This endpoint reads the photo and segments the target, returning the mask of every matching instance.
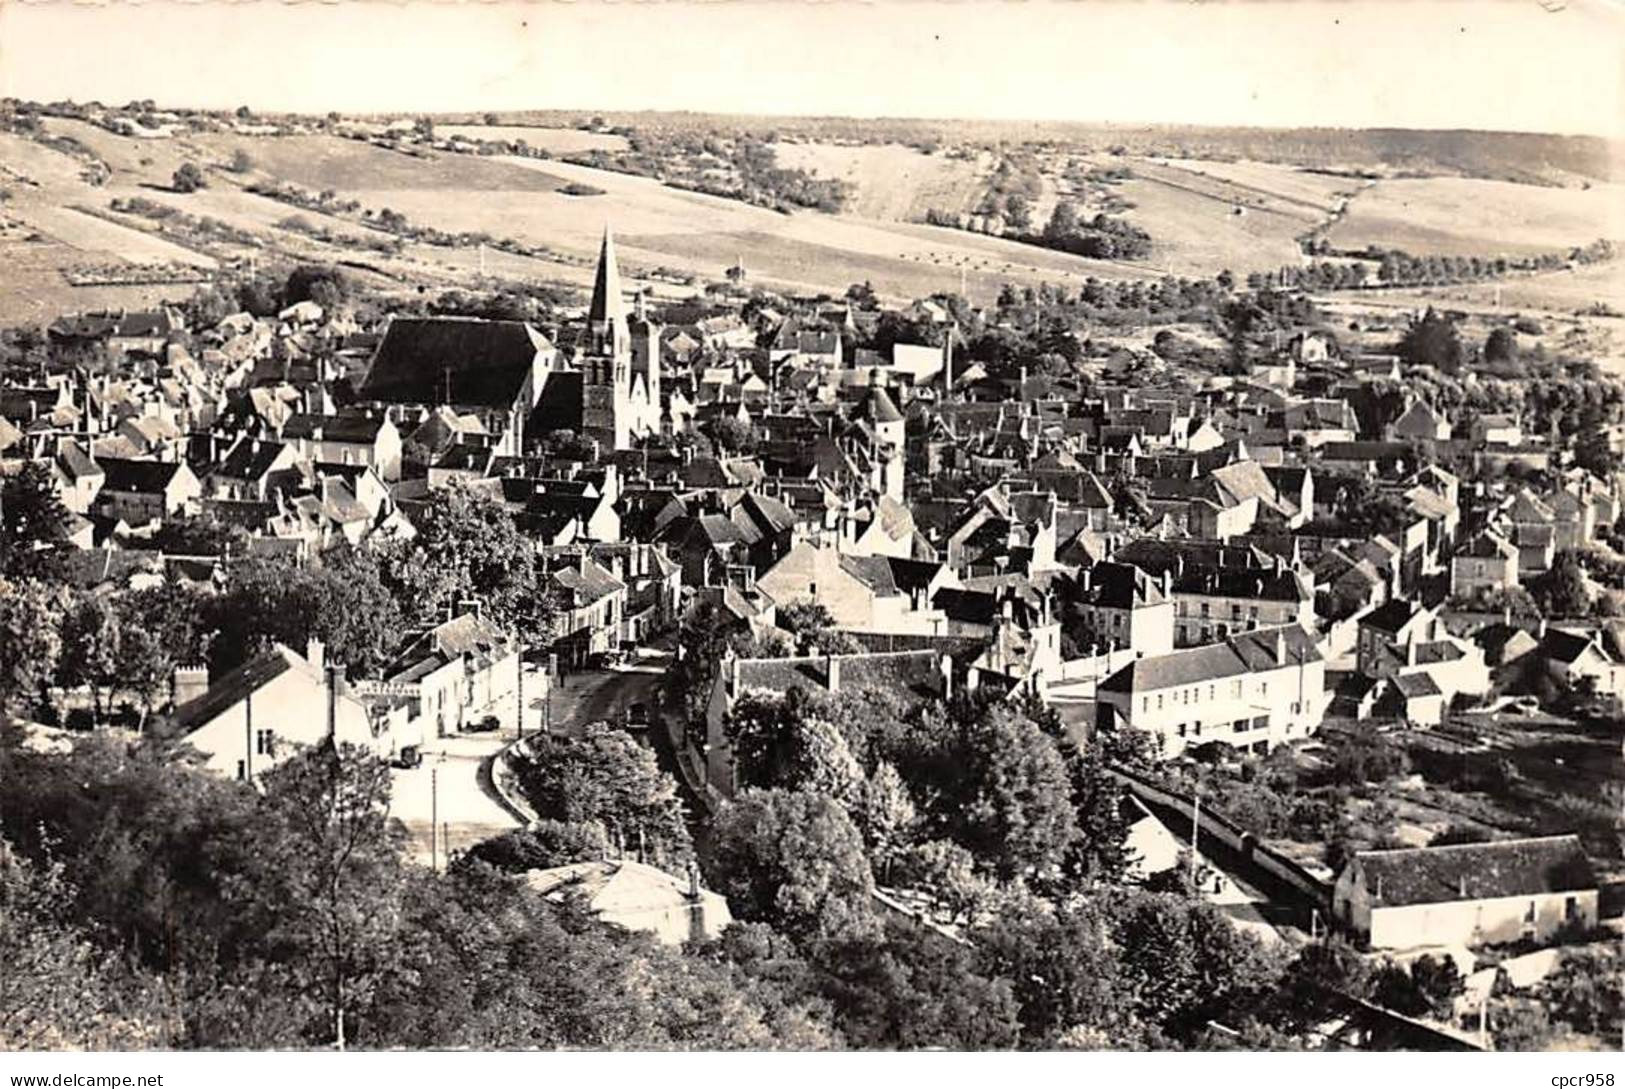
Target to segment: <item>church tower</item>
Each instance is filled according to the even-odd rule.
[[[611,450],[629,448],[632,430],[631,381],[632,341],[611,231],[606,225],[587,318],[587,328],[578,349],[578,361],[582,376],[582,435]]]

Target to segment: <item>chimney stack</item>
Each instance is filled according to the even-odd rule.
[[[325,647],[323,641],[314,637],[307,639],[306,657],[311,666],[319,671],[325,669]]]
[[[1164,598],[1171,599],[1172,595],[1172,572],[1165,568],[1162,573],[1161,586]]]
[[[840,659],[837,655],[829,654],[826,658],[827,689],[832,693],[838,693],[840,689]]]
[[[939,670],[942,687],[942,696],[945,701],[951,699],[953,692],[953,661],[950,655],[942,654],[939,658]]]
[[[1277,665],[1285,665],[1287,662],[1287,650],[1284,629],[1277,629],[1275,636],[1275,661]]]
[[[174,706],[178,708],[204,694],[209,686],[208,669],[204,666],[181,666],[174,670],[172,685],[172,697]]]

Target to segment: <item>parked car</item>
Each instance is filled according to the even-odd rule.
[[[472,723],[468,724],[465,728],[467,732],[483,733],[499,731],[501,724],[496,714],[489,714]]]
[[[643,702],[635,702],[629,706],[626,715],[627,727],[641,729],[650,726],[650,714],[648,705]]]
[[[396,754],[394,761],[396,767],[404,769],[412,769],[421,766],[423,760],[420,747],[414,745],[403,746]]]

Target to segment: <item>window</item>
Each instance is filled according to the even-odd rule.
[[[1525,925],[1532,925],[1536,922],[1537,908],[1537,902],[1532,900],[1529,905],[1524,918]]]
[[[1206,618],[1210,616],[1210,604],[1204,601],[1201,605],[1201,613],[1202,617]]]
[[[1254,717],[1251,724],[1254,729],[1267,729],[1269,725],[1269,717],[1266,715]]]
[[[1577,897],[1570,896],[1565,898],[1564,916],[1566,921],[1571,922],[1577,921],[1580,917],[1579,904]]]
[[[1157,696],[1157,708],[1159,711],[1163,709],[1164,703],[1164,699],[1163,694],[1159,693]]]
[[[1210,684],[1209,689],[1208,697],[1210,701],[1217,698],[1216,691],[1216,684]]]
[[[1231,682],[1231,699],[1242,699],[1243,691],[1243,682],[1238,679]]]
[[[236,777],[238,781],[242,781],[246,779],[246,762],[240,759],[237,763],[237,768]]]
[[[1150,696],[1143,697],[1142,706],[1142,712],[1150,712]]]
[[[1230,607],[1230,614],[1233,619],[1238,619],[1241,617],[1242,613],[1241,605],[1238,603],[1232,603]]]
[[[274,755],[274,731],[268,728],[255,731],[255,751],[257,755]]]

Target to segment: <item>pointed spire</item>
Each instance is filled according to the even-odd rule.
[[[587,320],[596,325],[625,321],[625,306],[612,232],[606,223],[602,238],[601,248]]]

